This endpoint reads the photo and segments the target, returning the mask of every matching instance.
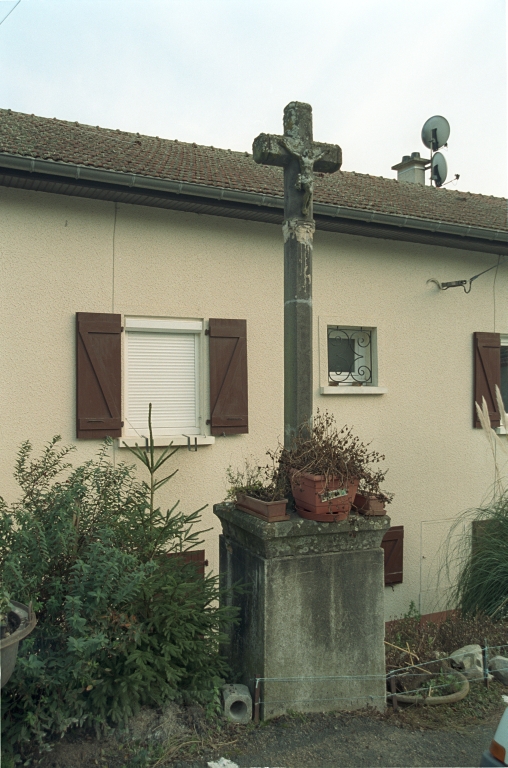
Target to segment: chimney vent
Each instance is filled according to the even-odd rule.
[[[402,161],[391,168],[397,171],[397,180],[421,184],[421,185],[425,185],[425,168],[431,161],[420,157],[420,152],[413,152],[411,156],[407,155],[403,156]]]

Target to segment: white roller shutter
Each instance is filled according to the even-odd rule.
[[[127,416],[127,428],[130,434],[146,435],[148,427],[148,404],[152,402],[152,423],[154,435],[199,434],[198,355],[199,333],[135,330],[127,327],[126,341],[127,347],[126,396]]]

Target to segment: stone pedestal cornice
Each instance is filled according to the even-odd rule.
[[[291,512],[291,520],[273,523],[269,523],[236,509],[234,504],[223,503],[214,506],[214,512],[221,521],[224,535],[229,539],[235,541],[253,553],[266,559],[325,553],[363,550],[379,548],[384,535],[390,527],[390,519],[387,515],[368,517],[353,514],[345,521],[329,523],[321,523],[301,518]]]

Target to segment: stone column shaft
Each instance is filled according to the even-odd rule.
[[[312,109],[308,103],[292,102],[285,107],[283,121],[284,135],[260,134],[253,142],[253,155],[255,162],[284,168],[284,389],[284,442],[286,447],[290,447],[292,439],[301,427],[309,428],[313,411],[312,305],[312,258],[314,225],[313,204],[314,170],[323,173],[332,173],[338,170],[341,164],[340,146],[313,142]]]
[[[300,426],[311,421],[313,407],[312,299],[312,244],[315,225],[313,221],[293,218],[285,221],[283,225],[284,245],[284,438],[285,447],[289,447]]]

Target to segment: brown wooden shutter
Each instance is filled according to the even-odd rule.
[[[482,406],[482,398],[485,398],[488,408],[492,427],[498,427],[500,423],[500,416],[496,400],[495,390],[496,384],[499,388],[501,382],[500,363],[500,333],[491,333],[477,332],[473,334],[474,340],[474,397],[473,406],[474,428],[482,428],[476,411],[475,402]]]
[[[168,558],[181,558],[183,566],[193,562],[197,574],[203,578],[205,575],[205,566],[208,566],[208,560],[205,560],[205,550],[196,550],[180,553],[168,553]]]
[[[384,551],[384,581],[385,585],[390,585],[403,582],[403,546],[404,530],[403,526],[394,526],[389,529],[383,538],[381,545]]]
[[[77,349],[77,437],[83,439],[101,439],[107,437],[121,437],[121,314],[85,313],[76,313]]]
[[[246,320],[210,319],[209,324],[210,387],[211,435],[248,433],[248,390],[247,369]]]

